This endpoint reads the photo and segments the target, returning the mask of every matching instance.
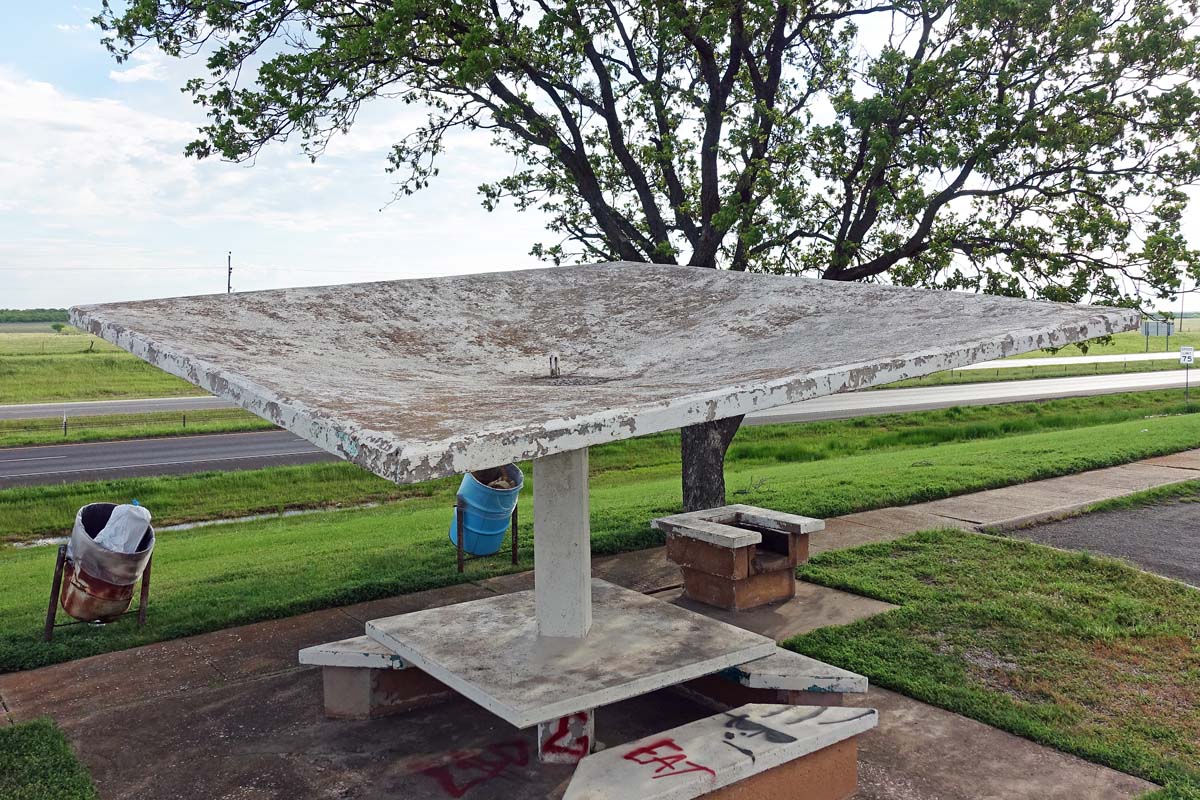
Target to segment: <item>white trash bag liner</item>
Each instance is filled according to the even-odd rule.
[[[139,580],[154,548],[155,538],[148,511],[143,507],[128,505],[114,506],[108,503],[94,503],[79,508],[68,544],[67,556],[77,568],[89,575],[116,585],[132,585]]]
[[[150,511],[139,505],[122,504],[114,508],[108,522],[95,537],[95,542],[100,546],[110,551],[128,554],[136,552],[150,524],[151,518]]]

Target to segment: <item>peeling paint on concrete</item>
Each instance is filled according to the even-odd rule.
[[[1132,329],[1139,322],[1136,311],[1027,301],[1007,298],[645,264],[611,264],[84,306],[71,310],[72,323],[391,481],[415,482],[747,413]],[[550,354],[559,355],[560,376],[549,376]]]

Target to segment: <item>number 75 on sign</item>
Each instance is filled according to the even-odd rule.
[[[1189,366],[1194,364],[1194,347],[1188,346],[1184,346],[1180,348],[1179,360],[1181,365],[1185,365]]]

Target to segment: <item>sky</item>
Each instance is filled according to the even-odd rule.
[[[393,200],[395,178],[384,172],[389,145],[413,129],[419,111],[385,99],[368,106],[348,135],[337,138],[315,165],[291,142],[268,146],[252,166],[184,157],[183,152],[205,115],[179,87],[203,68],[199,61],[180,61],[152,51],[118,66],[100,43],[101,32],[88,23],[97,8],[65,2],[28,3],[0,0],[0,221],[0,308],[47,307],[225,291],[227,251],[232,251],[234,291],[428,276],[541,266],[528,252],[533,242],[546,240],[542,219],[536,212],[484,211],[475,187],[512,170],[511,158],[493,149],[486,133],[463,134],[453,139],[431,187],[413,196]]]

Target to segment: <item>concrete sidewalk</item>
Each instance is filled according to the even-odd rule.
[[[558,798],[565,787],[571,768],[537,765],[531,731],[518,731],[465,700],[406,715],[363,722],[332,721],[322,718],[319,669],[298,666],[295,655],[302,647],[361,634],[366,620],[533,587],[533,573],[526,572],[220,631],[0,677],[0,705],[9,723],[48,715],[64,728],[106,798],[363,798],[389,797]],[[854,702],[881,709],[881,725],[862,740],[859,800],[915,800],[1132,798],[1153,785],[885,690],[874,688]],[[1138,463],[906,507],[866,512],[832,520],[811,542],[812,553],[898,538],[920,529],[1005,527],[1062,516],[1094,502],[1148,488],[1200,478],[1199,450]],[[889,604],[803,583],[795,601],[738,615],[690,607],[781,640],[822,626],[848,623],[892,608]],[[674,726],[709,713],[669,692],[657,692],[599,711],[597,737],[610,746]],[[661,548],[595,560],[593,573],[614,583],[688,605],[678,598],[679,573]]]

